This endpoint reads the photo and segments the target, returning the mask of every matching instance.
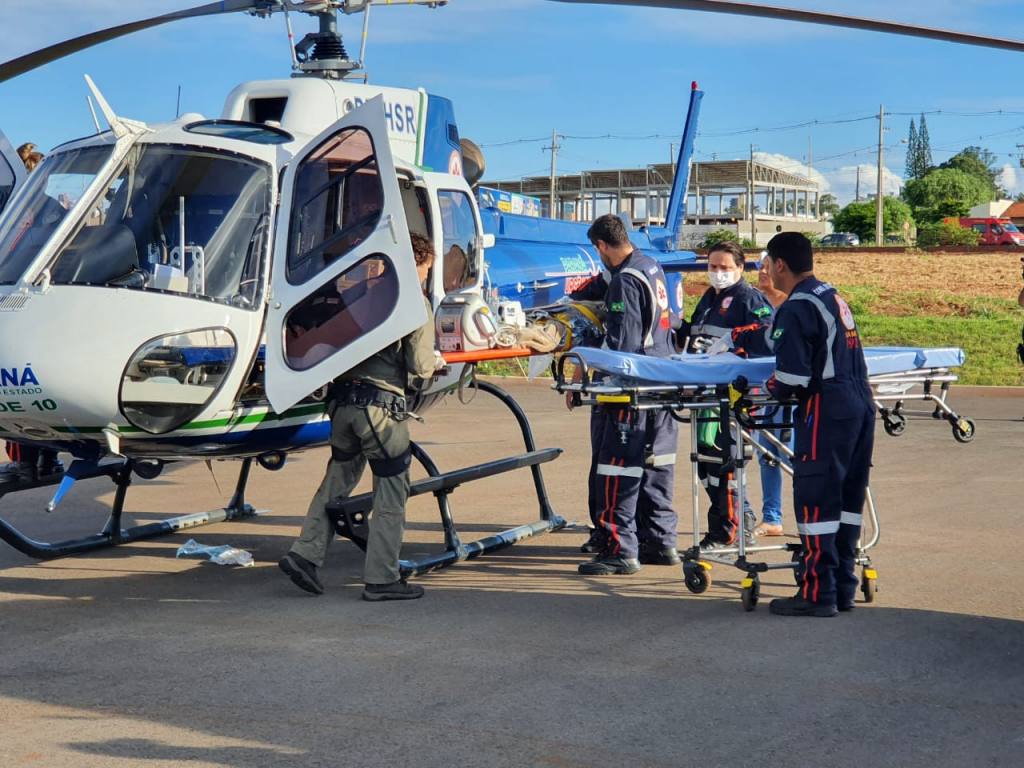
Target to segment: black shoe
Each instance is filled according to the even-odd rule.
[[[579,566],[577,571],[582,575],[629,575],[634,574],[640,570],[640,562],[634,558],[626,558],[615,556],[599,556],[594,559]]]
[[[37,479],[35,466],[27,462],[11,462],[0,467],[0,482],[31,482]]]
[[[710,535],[706,535],[700,542],[698,546],[702,553],[714,553],[721,550],[735,548],[735,543],[726,542],[712,538]]]
[[[597,554],[605,549],[607,538],[607,534],[601,529],[595,528],[591,528],[589,538],[580,548],[581,552],[587,554]]]
[[[420,599],[426,591],[421,586],[407,583],[404,579],[387,584],[366,584],[361,598],[368,601],[407,600]]]
[[[782,598],[772,600],[769,607],[771,613],[777,615],[792,616],[834,617],[837,613],[837,606],[833,604],[825,604],[808,601],[800,597]]]
[[[854,597],[846,598],[839,597],[837,600],[837,610],[840,612],[848,612],[853,610],[856,606]]]
[[[294,552],[290,552],[278,561],[279,569],[289,576],[294,584],[305,591],[318,595],[323,594],[324,588],[317,575],[317,567],[312,563]]]
[[[652,547],[641,547],[638,559],[640,564],[647,565],[668,565],[666,566],[678,565],[681,563],[681,559],[675,547],[670,547],[659,549]]]

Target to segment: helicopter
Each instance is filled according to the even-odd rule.
[[[582,226],[480,210],[472,189],[485,169],[479,148],[460,136],[451,100],[420,90],[359,83],[362,57],[350,58],[338,28],[339,15],[364,14],[363,41],[373,0],[225,0],[91,33],[0,64],[0,83],[74,52],[140,30],[181,19],[244,12],[260,17],[298,12],[318,19],[318,29],[295,44],[290,79],[242,83],[228,95],[220,118],[185,113],[167,124],[149,125],[118,115],[89,77],[87,85],[108,129],[58,146],[27,179],[6,140],[0,140],[0,197],[7,196],[0,223],[0,437],[68,452],[74,457],[49,506],[52,511],[79,479],[106,475],[116,482],[118,514],[97,539],[47,548],[32,545],[0,519],[0,538],[40,557],[67,554],[123,540],[118,511],[132,475],[153,479],[169,461],[243,459],[234,497],[221,516],[190,517],[146,535],[245,514],[244,490],[252,460],[269,470],[280,469],[291,452],[326,444],[329,434],[324,385],[428,320],[409,245],[410,231],[433,240],[438,256],[428,287],[442,350],[467,353],[489,348],[494,329],[485,320],[508,288],[489,284],[487,276],[525,270],[523,254],[535,254],[545,277],[571,254],[576,266],[556,273],[555,292],[600,269]],[[693,86],[666,227],[633,234],[674,276],[696,266],[696,255],[676,248],[685,206],[687,176],[702,93]],[[850,18],[727,2],[600,2],[606,4],[666,7],[834,23]],[[436,378],[413,406],[419,413],[459,389],[473,363],[456,362]],[[1006,48],[1013,42],[855,19],[860,27]],[[674,311],[682,310],[678,281],[668,297]],[[441,8],[441,0],[403,0],[402,4]],[[524,274],[515,283],[546,281]]]

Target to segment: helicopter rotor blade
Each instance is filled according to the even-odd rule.
[[[0,83],[56,60],[96,45],[122,36],[177,20],[245,11],[270,11],[279,6],[278,0],[222,0],[189,9],[185,9],[138,21],[127,23],[90,33],[55,44],[0,64]]]
[[[698,11],[800,22],[932,39],[969,45],[995,48],[1024,53],[1024,41],[986,36],[896,22],[821,12],[722,0],[553,0],[557,2],[580,4],[599,4],[634,7],[653,7],[680,10]]]

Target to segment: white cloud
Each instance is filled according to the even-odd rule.
[[[1017,166],[1009,164],[1005,164],[1002,168],[997,180],[998,184],[1008,191],[1010,197],[1014,197],[1024,191],[1024,174],[1020,173]]]
[[[828,192],[830,188],[830,181],[814,167],[809,168],[804,161],[798,160],[783,154],[759,152],[754,152],[754,158],[755,162],[770,166],[782,171],[809,178],[817,183],[822,193]]]
[[[829,172],[827,176],[831,187],[831,193],[835,196],[841,206],[855,199],[859,168],[860,190],[861,199],[865,199],[870,195],[875,194],[877,189],[877,166],[873,164],[862,164],[842,167],[834,171]],[[894,196],[898,195],[903,185],[902,177],[887,167],[883,171],[883,191],[886,196]]]

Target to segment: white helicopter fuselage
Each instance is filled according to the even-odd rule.
[[[144,458],[238,457],[290,451],[325,443],[329,435],[323,385],[427,320],[411,254],[409,230],[432,238],[438,258],[427,289],[434,308],[449,293],[480,294],[485,240],[471,190],[461,174],[461,156],[453,150],[441,174],[425,168],[429,98],[423,91],[391,89],[310,78],[243,84],[229,95],[222,118],[211,122],[193,114],[153,128],[120,120],[111,131],[58,147],[11,198],[0,218],[0,437],[56,447],[90,459],[109,453]],[[433,382],[418,407],[422,409],[456,388],[462,366]],[[451,245],[459,243],[464,265],[454,284],[446,261]]]

